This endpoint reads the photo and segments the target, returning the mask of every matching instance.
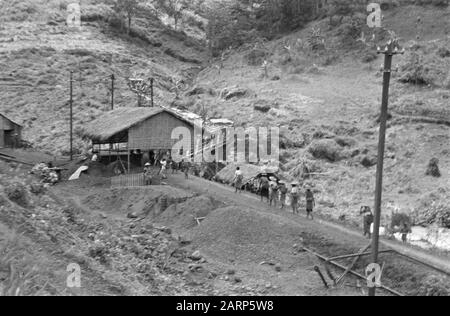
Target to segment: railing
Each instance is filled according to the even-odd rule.
[[[145,186],[144,174],[130,174],[128,175],[124,175],[113,177],[111,179],[111,187],[113,188],[128,187],[141,187]]]

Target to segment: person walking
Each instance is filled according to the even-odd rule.
[[[400,228],[400,232],[402,235],[402,241],[403,243],[407,243],[407,238],[408,234],[412,233],[412,229],[410,227],[407,223],[402,223],[401,230]]]
[[[286,184],[284,181],[279,181],[279,197],[281,206],[280,209],[284,209],[284,208],[286,204],[286,199],[288,191]]]
[[[368,239],[371,239],[371,230],[370,228],[372,224],[374,221],[374,217],[370,207],[366,206],[362,206],[359,214],[363,216],[363,236],[366,237],[367,235]]]
[[[279,189],[278,185],[277,178],[273,177],[270,177],[269,188],[269,202],[270,206],[274,205],[275,208],[277,206],[278,190]]]
[[[291,201],[291,205],[293,212],[293,214],[299,214],[298,208],[299,196],[300,198],[299,184],[298,182],[294,182],[291,184],[292,188],[290,193]]]
[[[178,162],[177,164],[175,160],[172,160],[171,166],[172,170],[172,174],[177,174],[178,172]]]
[[[146,163],[144,169],[144,181],[146,186],[152,185],[152,181],[153,179],[151,171],[151,165],[150,163]]]
[[[259,188],[259,192],[261,197],[261,202],[263,202],[264,197],[264,195],[267,199],[269,203],[269,196],[268,198],[269,188],[269,179],[267,178],[267,174],[262,174],[260,180]]]
[[[311,220],[314,220],[313,212],[315,205],[315,200],[314,195],[310,188],[307,188],[306,193],[306,206],[307,218],[311,218]]]
[[[182,169],[185,176],[185,179],[188,180],[189,178],[189,165],[187,161],[186,163],[184,159],[183,158],[182,165]]]
[[[235,187],[235,193],[242,193],[243,178],[243,174],[239,167],[237,167],[234,178],[233,182]]]
[[[162,178],[163,179],[167,179],[166,173],[167,167],[167,161],[164,157],[164,159],[162,159],[161,164],[160,174]]]

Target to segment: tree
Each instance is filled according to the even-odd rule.
[[[187,0],[156,0],[156,5],[163,11],[167,14],[174,19],[174,23],[175,29],[177,29],[179,21],[182,17],[183,15],[183,11],[188,7],[188,3]]]
[[[116,12],[120,15],[125,15],[127,19],[128,23],[128,34],[130,33],[133,16],[134,17],[138,11],[139,6],[140,4],[140,0],[117,0],[114,8]]]

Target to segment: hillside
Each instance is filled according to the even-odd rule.
[[[450,7],[395,5],[383,13],[383,29],[373,31],[361,24],[365,17],[360,15],[338,18],[331,25],[329,17],[319,16],[304,26],[270,35],[270,40],[247,34],[248,41],[230,47],[214,59],[205,39],[206,12],[188,7],[182,20],[183,27],[176,30],[172,18],[162,13],[157,18],[148,2],[136,13],[128,33],[113,17],[111,0],[82,0],[82,30],[69,30],[66,25],[66,9],[71,0],[0,0],[0,111],[24,124],[24,138],[37,152],[10,149],[7,153],[31,164],[57,156],[63,160],[69,151],[69,80],[73,70],[75,145],[77,153],[84,153],[90,146],[78,136],[82,128],[111,108],[111,74],[115,76],[114,107],[137,106],[137,96],[127,87],[129,77],[155,78],[155,101],[157,105],[175,106],[214,118],[229,118],[239,127],[277,126],[281,128],[281,176],[288,180],[299,180],[313,188],[317,201],[317,221],[310,221],[287,210],[269,207],[250,192],[236,195],[233,188],[179,173],[169,174],[167,182],[149,187],[112,188],[109,169],[97,162],[91,162],[89,172],[76,181],[63,181],[54,186],[43,185],[30,171],[30,166],[0,160],[0,295],[356,295],[365,294],[359,278],[347,277],[345,286],[325,289],[313,267],[323,265],[302,247],[307,247],[328,256],[356,253],[369,242],[361,234],[361,205],[373,206],[382,82],[382,56],[376,54],[376,47],[385,43],[395,33],[406,50],[404,56],[395,56],[390,98],[390,115],[387,139],[382,225],[387,225],[393,212],[403,212],[413,215],[416,227],[426,231],[419,239],[409,238],[410,244],[382,240],[382,248],[391,247],[448,268],[450,242]],[[385,264],[383,283],[408,295],[448,295],[450,283],[431,269],[389,254],[383,254],[381,260]],[[82,268],[84,284],[79,290],[66,285],[67,266],[74,262]],[[431,158],[438,159],[441,177],[425,176]],[[81,165],[76,161],[65,166],[64,175],[72,173]],[[368,262],[362,260],[356,268],[362,271]],[[333,268],[331,272],[336,276],[343,271]],[[205,0],[209,6],[218,0]]]
[[[82,9],[83,26],[81,31],[69,31],[66,26],[66,1],[16,1],[11,4],[8,10],[2,12],[0,35],[0,64],[1,110],[25,125],[25,138],[37,149],[46,151],[53,154],[67,154],[69,147],[69,93],[70,71],[74,71],[74,120],[75,132],[102,113],[110,109],[110,100],[111,74],[115,74],[115,106],[136,106],[137,98],[127,86],[127,78],[135,76],[143,78],[155,77],[155,102],[169,105],[175,95],[176,83],[182,79],[187,80],[199,70],[207,54],[198,41],[188,37],[185,33],[176,32],[155,19],[144,18],[147,13],[142,12],[142,17],[137,17],[133,23],[132,32],[127,35],[107,20],[111,9],[107,6],[83,2]],[[77,151],[82,152],[86,146],[78,137],[75,144]]]
[[[381,100],[381,73],[382,57],[376,55],[376,46],[386,42],[386,31],[376,32],[376,42],[370,42],[372,30],[364,29],[367,42],[363,43],[360,33],[352,37],[347,28],[348,24],[345,19],[341,27],[329,27],[328,19],[311,23],[307,28],[271,42],[250,43],[236,51],[229,51],[220,74],[216,64],[200,73],[195,82],[199,90],[217,92],[191,96],[185,103],[193,108],[205,105],[211,116],[223,116],[234,120],[244,126],[281,126],[283,131],[281,160],[286,177],[293,179],[304,176],[303,167],[308,167],[310,171],[319,174],[308,180],[320,196],[321,212],[336,220],[359,224],[358,211],[361,205],[373,205],[378,135],[378,118]],[[407,51],[405,56],[395,56],[394,67],[399,70],[393,73],[390,102],[391,119],[389,124],[386,161],[384,215],[383,223],[388,225],[391,212],[428,213],[440,208],[444,214],[449,214],[450,152],[450,92],[449,88],[450,8],[407,6],[392,9],[384,13],[384,29],[394,31]],[[304,46],[313,29],[320,29],[327,49],[316,53],[308,51]],[[430,158],[439,158],[442,178],[424,176]],[[246,96],[226,100],[219,98],[220,91],[232,88],[247,91]],[[261,63],[268,60],[268,78],[264,78]],[[417,54],[423,67],[416,71],[413,60]],[[413,72],[417,71],[417,82],[408,83]],[[420,19],[420,37],[416,31],[418,16]],[[318,144],[325,144],[324,152],[317,151]]]

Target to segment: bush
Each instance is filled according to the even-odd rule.
[[[374,61],[378,58],[378,54],[376,52],[372,51],[366,51],[361,59],[361,61],[365,63],[369,63]]]
[[[444,198],[438,194],[434,193],[430,193],[422,198],[419,206],[413,211],[415,225],[428,226],[434,224],[438,225],[445,228],[450,228],[450,208],[448,205],[448,199]]]
[[[322,140],[317,140],[312,143],[309,147],[308,151],[317,159],[325,159],[330,161],[335,162],[339,161],[342,157],[342,149],[334,140],[328,139],[320,139]]]
[[[352,138],[348,137],[336,137],[335,140],[337,144],[343,147],[352,147],[356,145],[356,141]]]
[[[440,277],[433,275],[429,276],[427,276],[421,283],[418,293],[419,296],[443,296],[448,297],[450,294],[450,288],[448,282]]]
[[[245,59],[248,65],[253,66],[260,66],[264,61],[267,58],[268,54],[267,52],[261,49],[253,49],[244,56]]]
[[[427,176],[437,177],[437,178],[441,177],[441,173],[439,169],[439,160],[436,158],[432,158],[434,159],[431,159],[428,165],[426,173]]]
[[[447,59],[443,59],[439,57],[434,53],[434,49],[427,50],[424,48],[416,45],[406,60],[401,67],[400,77],[399,81],[403,83],[408,83],[417,85],[421,85],[444,86],[444,82],[447,78],[450,64]]]
[[[29,201],[27,191],[24,185],[20,183],[14,183],[9,185],[5,187],[5,192],[9,200],[23,207],[28,207],[29,205]]]

